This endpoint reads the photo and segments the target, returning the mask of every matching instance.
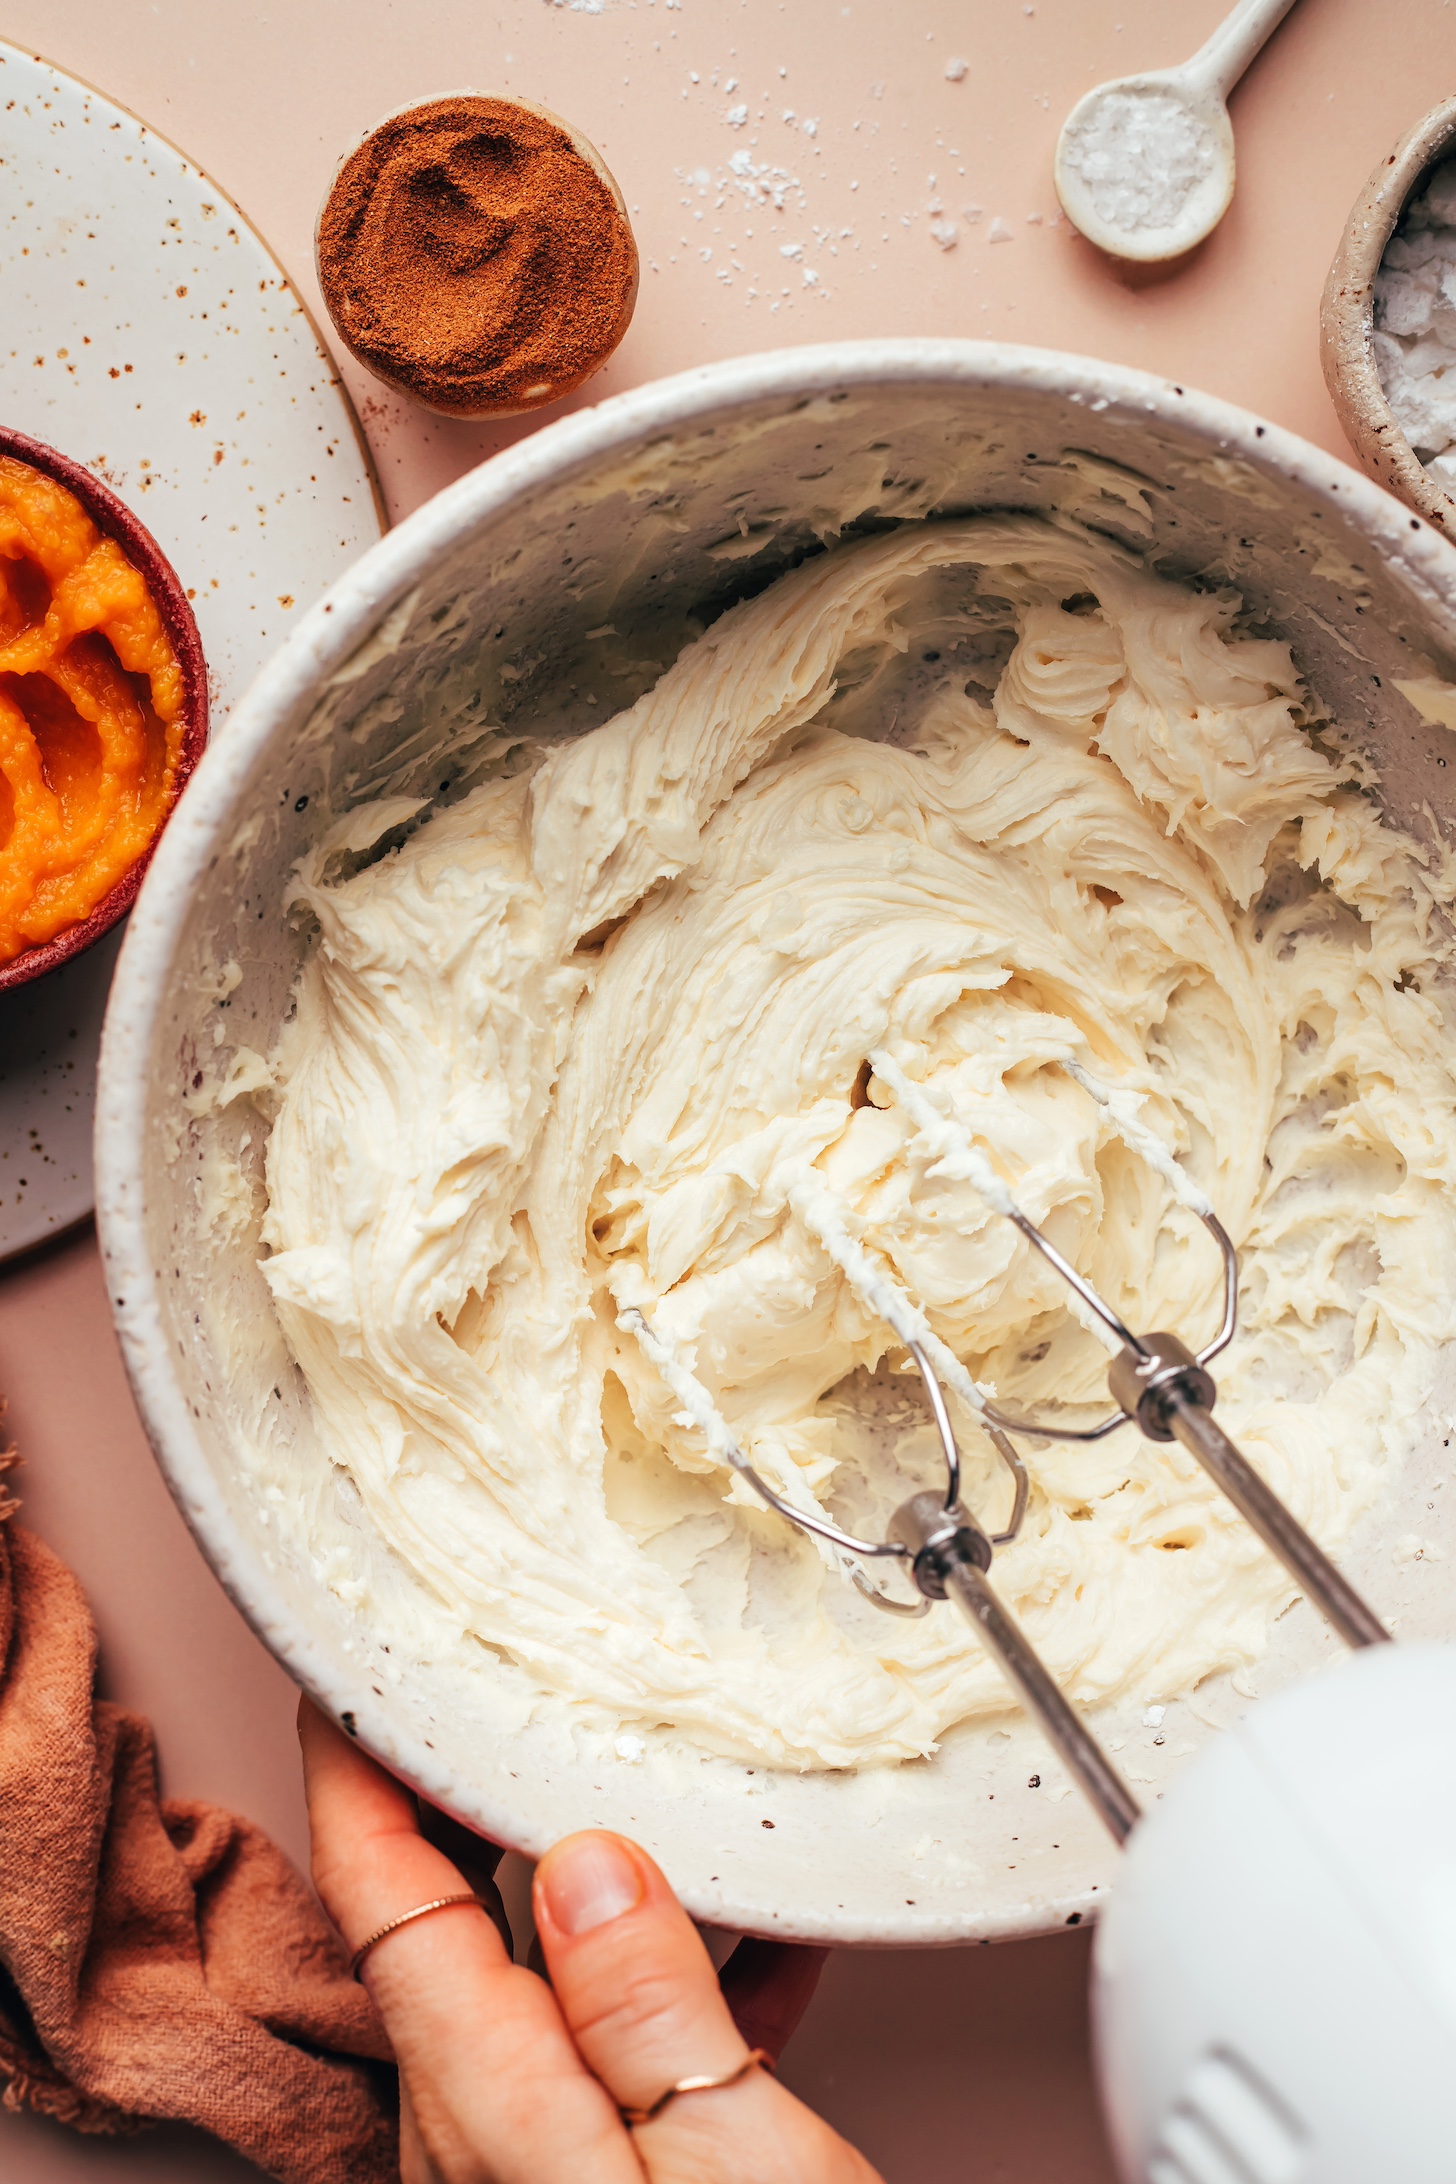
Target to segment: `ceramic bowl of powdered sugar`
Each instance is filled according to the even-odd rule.
[[[1456,539],[1456,99],[1450,99],[1417,122],[1375,171],[1353,210],[1328,279],[1320,309],[1323,373],[1344,429],[1366,469],[1430,521]]]
[[[1202,1339],[1219,1314],[1217,1256],[1162,1173],[1135,1160],[1065,1062],[1095,1055],[1218,1209],[1244,1258],[1244,1318],[1218,1373],[1229,1429],[1401,1638],[1449,1636],[1456,1283],[1456,879],[1446,834],[1456,823],[1456,549],[1386,492],[1312,446],[1188,388],[1074,357],[989,344],[886,340],[741,358],[639,389],[554,424],[483,465],[401,524],[329,591],[246,695],[159,843],[114,982],[98,1093],[97,1208],[111,1297],[141,1417],[201,1548],[265,1643],[338,1722],[431,1801],[525,1854],[594,1824],[642,1840],[699,1919],[798,1939],[907,1945],[1040,1932],[1089,1917],[1116,1870],[1112,1843],[958,1617],[887,1617],[734,1479],[659,1358],[679,1358],[777,1489],[879,1539],[898,1500],[932,1480],[933,1427],[891,1330],[848,1271],[822,1196],[960,1361],[1022,1409],[1106,1405],[1105,1357],[983,1206],[938,1172],[894,1086],[912,1079],[969,1127],[1129,1319]],[[1027,1521],[995,1563],[997,1588],[1148,1807],[1200,1742],[1339,1645],[1213,1488],[1129,1429],[1083,1450],[1027,1443]],[[1001,1528],[1011,1482],[971,1416],[960,1418],[968,1504]]]

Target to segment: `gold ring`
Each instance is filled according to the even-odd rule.
[[[751,2069],[762,2067],[773,2073],[775,2067],[773,2057],[763,2048],[754,2048],[737,2066],[720,2075],[687,2077],[670,2086],[649,2106],[644,2108],[620,2107],[619,2114],[629,2128],[652,2121],[679,2095],[728,2088],[743,2079]]]
[[[366,1955],[382,1940],[399,1929],[425,1916],[447,1907],[464,1904],[474,1904],[487,1911],[489,1907],[473,1891],[447,1895],[422,1904],[384,1924],[368,1937],[355,1951],[350,1960],[349,1970],[351,1975],[357,1977],[359,1968]]]

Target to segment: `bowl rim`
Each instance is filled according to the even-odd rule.
[[[1350,213],[1320,301],[1321,363],[1328,391],[1345,435],[1369,473],[1425,518],[1456,537],[1456,501],[1428,476],[1390,408],[1375,363],[1373,348],[1373,284],[1387,246],[1421,178],[1456,141],[1456,98],[1447,98],[1415,122],[1374,171]]]
[[[584,463],[764,397],[802,401],[859,387],[959,385],[1046,393],[1129,421],[1162,419],[1185,428],[1215,455],[1278,471],[1359,530],[1446,626],[1456,628],[1456,546],[1346,462],[1232,404],[1164,378],[1062,352],[998,343],[909,337],[808,346],[719,361],[637,388],[555,422],[486,461],[398,524],[307,612],[234,710],[227,735],[207,751],[184,804],[161,843],[135,907],[112,989],[100,1057],[95,1154],[97,1223],[109,1298],[133,1397],[164,1476],[209,1565],[251,1628],[297,1683],[383,1763],[425,1797],[484,1834],[535,1857],[548,1845],[529,1839],[498,1786],[466,1780],[302,1622],[255,1541],[235,1528],[173,1361],[148,1235],[144,1159],[151,1045],[196,881],[233,824],[232,799],[272,734],[286,729],[437,559],[484,521]],[[910,1924],[856,1914],[775,1916],[772,1931],[805,1942],[919,1947],[1047,1932],[1031,1906],[977,1919],[924,1905]],[[685,1887],[680,1892],[689,1913],[710,1923],[766,1932],[763,1910]],[[1102,1895],[1083,1898],[1079,1917],[1094,1914]]]
[[[183,585],[160,546],[132,509],[102,480],[76,460],[18,430],[0,425],[0,454],[20,460],[60,484],[74,496],[102,534],[117,541],[144,578],[153,597],[182,672],[184,688],[183,737],[173,796],[148,846],[84,919],[0,964],[0,993],[19,987],[75,959],[124,918],[139,893],[144,874],[181,795],[198,764],[209,737],[209,681],[199,630]]]

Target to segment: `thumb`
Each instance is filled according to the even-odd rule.
[[[630,1841],[603,1831],[565,1838],[539,1863],[534,1884],[535,1917],[553,1988],[580,2054],[622,2107],[649,2107],[668,2086],[689,2075],[724,2075],[744,2062],[750,2051],[722,1997],[708,1953],[652,1860]]]
[[[707,1952],[657,1866],[638,1846],[617,1835],[594,1831],[569,1837],[539,1862],[534,1883],[534,1914],[555,1997],[580,2055],[621,2108],[648,2109],[684,2078],[728,2076],[749,2060],[751,2050],[734,2023]],[[874,2184],[869,2166],[759,2066],[728,2087],[678,2096],[633,2133],[650,2178],[688,2173],[708,2184],[739,2184],[750,2175],[757,2184]]]

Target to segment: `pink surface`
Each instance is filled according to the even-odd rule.
[[[386,109],[454,87],[514,91],[556,109],[593,138],[623,185],[645,265],[637,317],[613,364],[570,406],[712,357],[801,341],[892,333],[988,335],[1091,353],[1188,379],[1345,453],[1318,371],[1316,303],[1345,215],[1373,166],[1412,120],[1451,89],[1456,57],[1450,0],[1386,0],[1377,20],[1363,0],[1303,0],[1234,99],[1240,181],[1233,211],[1206,247],[1173,272],[1117,273],[1056,218],[1050,159],[1061,120],[1078,94],[1103,77],[1182,59],[1222,14],[1221,0],[1112,0],[900,0],[893,8],[849,0],[533,0],[318,0],[265,13],[243,1],[9,0],[0,29],[125,102],[203,163],[265,233],[312,301],[312,219],[338,154]],[[84,1238],[0,1276],[0,1383],[24,1454],[25,1517],[71,1559],[89,1588],[103,1633],[108,1692],[155,1718],[171,1790],[235,1805],[302,1855],[304,1838],[288,1682],[242,1626],[198,1557],[155,1472],[121,1377],[92,1242]],[[987,1950],[836,1959],[784,2074],[860,2142],[893,2183],[1104,2184],[1111,2174],[1092,2105],[1083,2012],[1084,1938]],[[243,2164],[186,2135],[121,2144],[74,2140],[30,2120],[0,2115],[0,2170],[9,2184],[112,2178],[187,2184],[252,2175]],[[394,516],[535,424],[456,425],[411,410],[348,365]],[[728,165],[735,153],[790,180],[783,208],[748,208]],[[931,239],[931,221],[956,220],[960,240],[946,252]]]

